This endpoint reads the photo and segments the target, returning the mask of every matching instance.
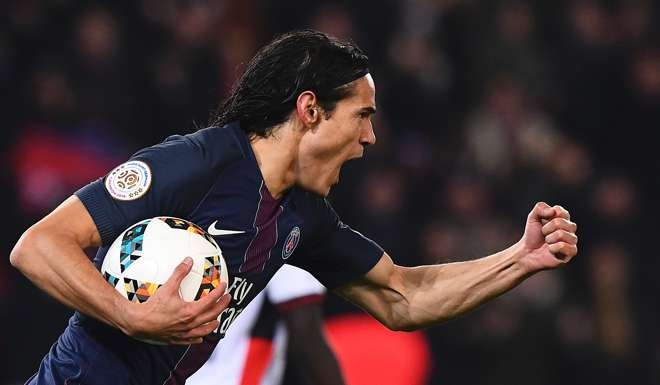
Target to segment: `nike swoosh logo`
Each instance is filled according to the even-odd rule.
[[[208,233],[214,236],[230,235],[234,234],[238,234],[245,233],[245,231],[230,230],[222,229],[217,229],[215,226],[218,221],[216,220],[210,225],[208,229]]]

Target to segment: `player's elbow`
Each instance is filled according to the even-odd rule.
[[[419,328],[415,324],[409,321],[405,320],[391,320],[383,323],[388,329],[392,331],[403,332],[411,332],[416,330]]]
[[[387,328],[392,331],[403,332],[408,332],[417,330],[419,327],[410,319],[402,314],[398,314],[393,311],[386,314],[372,314],[377,320]]]
[[[424,317],[420,314],[415,312],[413,308],[411,308],[410,303],[407,301],[399,301],[396,305],[389,308],[388,311],[383,313],[381,317],[376,316],[382,324],[392,331],[403,332],[410,332],[417,331],[426,327],[430,326],[434,323],[429,321],[428,317]]]
[[[29,258],[30,253],[29,249],[31,244],[33,244],[33,238],[35,237],[34,230],[31,228],[24,232],[16,244],[13,248],[10,254],[10,261],[11,265],[19,270],[23,271],[26,264],[26,258]]]
[[[404,332],[409,332],[417,330],[421,327],[420,326],[413,317],[414,316],[411,310],[410,302],[403,294],[399,294],[396,299],[389,307],[381,321],[387,328],[393,331]]]
[[[20,255],[22,250],[18,247],[18,243],[17,245],[15,245],[10,254],[10,264],[14,267],[18,269],[19,267],[19,263],[20,259],[19,255]]]
[[[398,314],[385,320],[380,321],[389,329],[393,331],[406,332],[413,332],[435,325],[441,324],[451,319],[453,317],[446,315],[450,313],[448,311],[445,315],[439,314],[431,316],[427,314],[412,314],[408,312],[404,314]]]
[[[29,274],[32,267],[40,265],[37,260],[40,254],[38,248],[42,244],[47,240],[48,236],[44,232],[36,226],[33,226],[24,232],[10,253],[10,264],[24,274]]]

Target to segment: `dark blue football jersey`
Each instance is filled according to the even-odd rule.
[[[365,275],[378,261],[384,252],[377,244],[343,224],[327,200],[304,190],[294,187],[280,199],[273,199],[266,186],[245,132],[236,123],[223,127],[211,127],[183,136],[172,136],[162,143],[139,151],[126,162],[101,179],[91,183],[75,193],[90,213],[102,238],[102,246],[93,261],[99,269],[110,243],[129,226],[141,220],[157,216],[173,216],[188,220],[207,230],[219,244],[228,266],[230,279],[228,289],[232,296],[231,305],[222,313],[219,331],[206,337],[203,343],[189,346],[158,346],[137,341],[94,319],[75,313],[64,333],[45,358],[31,383],[62,383],[68,378],[74,380],[84,378],[85,384],[181,384],[204,363],[232,322],[285,262],[309,271],[330,289]]]

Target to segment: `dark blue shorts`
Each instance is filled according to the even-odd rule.
[[[27,381],[25,385],[73,385],[77,384],[94,385],[117,385],[130,383],[128,371],[123,362],[113,353],[102,347],[72,316],[68,326],[41,362],[38,372]]]

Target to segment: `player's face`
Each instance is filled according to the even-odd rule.
[[[371,121],[371,117],[375,111],[375,88],[372,76],[368,74],[354,82],[352,95],[340,100],[328,119],[322,112],[318,125],[306,132],[300,142],[298,163],[297,184],[305,189],[326,197],[332,185],[336,184],[339,180],[341,166],[348,160],[362,157],[365,146],[375,143],[376,139]]]

